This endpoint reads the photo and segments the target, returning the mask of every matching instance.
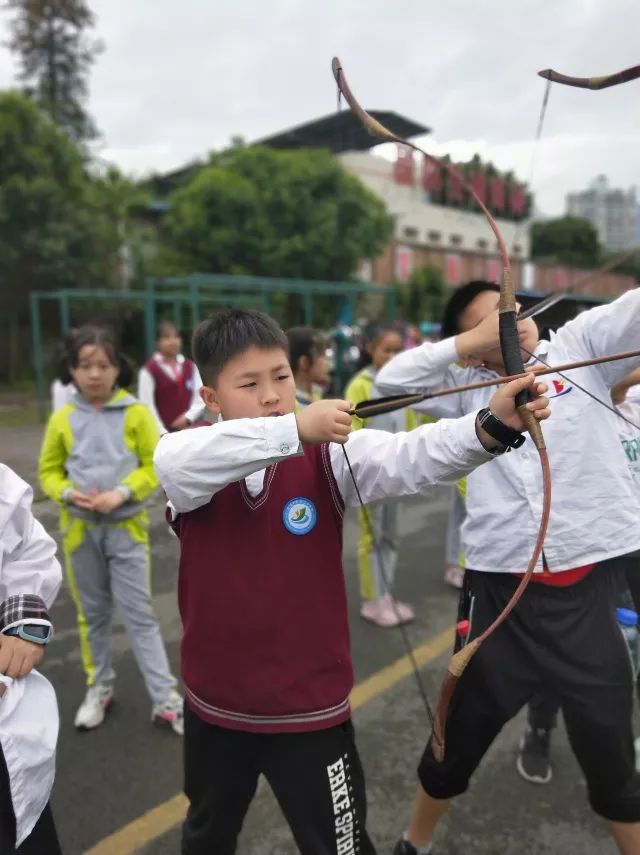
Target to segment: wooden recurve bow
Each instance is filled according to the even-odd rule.
[[[539,453],[542,471],[543,493],[543,506],[536,543],[525,574],[510,600],[492,624],[478,637],[470,641],[459,651],[452,656],[440,693],[435,714],[431,742],[433,753],[437,760],[442,761],[445,755],[445,730],[449,705],[459,679],[475,653],[483,643],[509,615],[523,594],[530,581],[541,554],[548,524],[551,501],[551,478],[547,453],[540,424],[526,407],[528,396],[526,392],[519,394],[516,404],[521,417]],[[483,212],[497,240],[503,265],[499,307],[500,319],[500,341],[506,372],[510,374],[523,374],[523,362],[518,342],[515,295],[510,260],[504,239],[492,215],[468,181],[454,173],[454,165],[439,160],[411,142],[393,133],[364,110],[353,94],[347,82],[339,58],[333,58],[332,71],[340,91],[353,111],[370,133],[381,140],[400,143],[410,147],[458,178]]]

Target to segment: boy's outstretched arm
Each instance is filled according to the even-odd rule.
[[[354,432],[349,438],[346,449],[364,503],[423,492],[437,484],[452,483],[505,450],[506,448],[479,426],[477,413],[472,413],[455,420],[442,420],[435,424],[425,425],[407,433],[388,434],[382,431],[363,430]],[[535,387],[536,398],[527,406],[540,421],[550,416],[549,401],[543,396],[547,386],[536,381],[532,374],[504,385],[491,397],[490,410],[506,427],[519,432],[524,428],[515,406],[515,395],[524,388]],[[342,450],[336,445],[331,445],[331,457],[334,472],[346,503],[355,506],[359,503]]]
[[[209,426],[165,434],[160,440],[154,453],[154,464],[162,487],[176,512],[185,513],[208,503],[214,494],[226,486],[268,466],[277,461],[301,453],[296,418],[293,413],[285,416],[265,418],[246,418],[219,422]]]
[[[283,459],[302,454],[302,443],[345,442],[351,429],[351,418],[346,412],[351,406],[347,401],[316,401],[299,413],[267,418],[246,418],[219,422],[210,426],[164,435],[156,447],[154,462],[162,487],[176,512],[184,513],[208,503],[214,494],[226,486]]]

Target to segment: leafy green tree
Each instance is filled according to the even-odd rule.
[[[7,367],[7,380],[17,377],[19,363],[24,359],[24,339],[18,331],[28,323],[28,297],[31,290],[73,286],[83,277],[86,266],[87,242],[90,226],[87,210],[87,182],[82,154],[61,130],[44,116],[33,103],[16,93],[0,93],[0,345],[5,348],[5,357],[0,364]]]
[[[329,152],[318,150],[279,151],[267,148],[237,146],[213,156],[209,165],[196,173],[188,183],[169,196],[170,209],[164,221],[158,272],[184,273],[196,271],[319,279],[345,280],[351,277],[360,259],[377,255],[392,231],[392,222],[383,204],[355,178],[344,171]]]
[[[448,294],[448,289],[441,267],[433,264],[414,269],[408,281],[399,286],[398,293],[400,308],[405,319],[414,323],[425,321],[437,322],[441,319],[442,310]]]
[[[558,262],[573,266],[588,268],[598,266],[601,255],[601,251],[596,230],[590,222],[582,218],[566,216],[558,219],[534,223],[531,230],[531,254],[533,259],[552,259]]]
[[[129,288],[134,280],[143,276],[152,232],[151,227],[145,227],[135,215],[145,209],[151,197],[145,189],[122,174],[117,168],[109,166],[104,174],[93,176],[87,187],[86,209],[84,213],[88,227],[88,243],[86,255],[87,266],[85,274],[92,281],[99,283],[100,287],[115,288]]]
[[[100,44],[87,38],[86,31],[94,25],[94,16],[85,0],[6,0],[5,7],[15,13],[10,25],[11,35],[8,45],[19,58],[19,79],[25,86],[25,94],[33,100],[74,140],[81,141],[96,136],[95,128],[84,107],[88,94],[88,72],[101,48]]]

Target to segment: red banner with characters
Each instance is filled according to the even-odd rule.
[[[404,184],[413,186],[415,182],[415,172],[413,152],[408,146],[397,144],[397,156],[394,165],[393,176],[395,181],[400,184]]]
[[[400,245],[396,247],[395,267],[395,273],[397,281],[406,282],[413,271],[414,265],[414,253],[412,248],[404,245]]]
[[[523,186],[516,182],[512,182],[510,189],[510,208],[511,212],[514,216],[519,218],[525,216],[526,202],[526,198]]]
[[[442,168],[438,162],[430,158],[425,156],[423,162],[422,181],[422,185],[425,191],[432,193],[439,193],[442,188]]]
[[[496,212],[502,212],[505,208],[505,183],[503,179],[499,177],[494,177],[490,180],[489,191],[490,189],[489,199],[489,203],[492,210]]]
[[[464,194],[462,180],[462,173],[460,167],[456,164],[451,164],[451,168],[447,175],[447,201],[458,203],[463,201]]]
[[[460,256],[456,254],[447,254],[445,257],[444,272],[447,283],[451,285],[458,285],[460,281],[461,271]]]
[[[486,174],[482,171],[477,171],[471,176],[470,183],[473,189],[481,201],[486,204],[486,197],[487,181]]]

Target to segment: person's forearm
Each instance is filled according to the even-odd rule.
[[[226,486],[268,466],[275,461],[300,453],[300,443],[294,413],[287,416],[223,421],[213,425],[165,435],[159,442],[154,457],[154,462],[161,484],[177,513],[190,511],[207,503],[214,494]]]

